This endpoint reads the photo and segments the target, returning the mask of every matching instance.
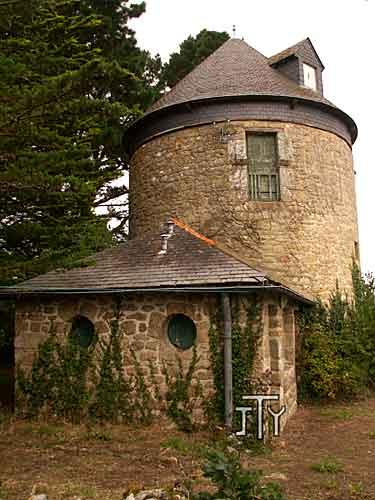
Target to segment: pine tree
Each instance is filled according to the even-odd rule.
[[[180,44],[180,48],[179,52],[171,54],[169,61],[163,68],[161,79],[164,85],[168,87],[172,87],[212,53],[220,47],[223,43],[229,39],[229,35],[225,32],[208,31],[204,29],[196,37],[190,36]]]
[[[145,2],[133,4],[126,0],[85,0],[80,3],[80,10],[88,15],[93,13],[101,19],[101,23],[94,34],[87,32],[82,33],[84,42],[89,43],[91,47],[99,49],[108,61],[116,61],[121,67],[130,69],[137,79],[137,87],[118,85],[116,81],[112,81],[109,88],[105,89],[106,95],[119,102],[124,102],[135,107],[142,114],[160,95],[162,84],[160,78],[162,63],[160,56],[152,57],[149,52],[138,48],[134,31],[128,27],[128,20],[138,17],[145,12]],[[113,232],[118,239],[123,239],[126,234],[128,215],[128,187],[125,176],[121,185],[108,186],[100,192],[100,202],[104,203],[112,200],[117,197],[122,196],[120,201],[125,204],[121,210],[116,205],[114,209],[109,209],[109,213],[120,222]],[[123,172],[128,170],[128,157],[129,145],[127,139],[127,134],[123,134],[121,129],[122,140],[112,152]],[[102,154],[108,154],[105,150]],[[112,142],[112,147],[116,146]]]
[[[93,208],[121,193],[119,189],[107,187],[110,182],[122,175],[127,165],[123,138],[125,127],[141,114],[142,108],[147,106],[147,88],[142,80],[148,55],[138,49],[133,33],[125,28],[128,19],[141,14],[144,6],[125,8],[126,2],[113,1],[39,0],[0,3],[0,274],[0,283],[7,284],[47,270],[53,267],[71,265],[81,258],[112,243],[113,238],[107,227],[107,217],[95,215]],[[120,2],[123,6],[122,11],[115,9]]]

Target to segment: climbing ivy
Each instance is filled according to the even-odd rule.
[[[133,409],[129,402],[131,390],[131,386],[130,381],[126,380],[124,374],[124,363],[121,342],[122,335],[119,326],[118,315],[119,313],[117,305],[116,310],[116,318],[111,321],[111,333],[110,337],[107,341],[103,340],[99,340],[99,356],[98,371],[94,370],[93,384],[95,388],[92,404],[88,407],[90,416],[98,420],[119,421],[130,421],[134,419]]]
[[[175,423],[179,429],[186,432],[190,432],[194,430],[193,417],[194,410],[197,402],[202,396],[202,387],[198,379],[193,384],[193,377],[199,358],[197,354],[196,346],[194,344],[192,358],[185,374],[181,359],[177,356],[177,370],[172,376],[164,363],[163,368],[163,373],[165,377],[167,388],[165,399],[166,399],[166,413]]]
[[[60,417],[72,422],[79,422],[85,419],[100,421],[151,424],[158,409],[162,408],[181,430],[188,431],[193,430],[193,414],[196,404],[202,393],[200,382],[193,379],[199,358],[194,346],[192,359],[185,374],[180,357],[176,360],[177,370],[169,370],[164,364],[163,369],[167,388],[166,393],[162,395],[156,380],[154,366],[149,362],[149,384],[145,378],[146,368],[141,365],[134,350],[129,348],[129,359],[125,360],[122,342],[124,333],[120,327],[119,321],[121,306],[120,300],[114,307],[114,318],[111,322],[111,328],[109,338],[97,338],[95,343],[86,348],[82,347],[71,334],[59,336],[51,329],[45,341],[40,343],[30,371],[26,372],[18,366],[17,373],[17,394],[19,400],[17,406],[25,417],[31,418],[43,415]],[[125,364],[132,365],[133,375],[125,375]]]
[[[135,419],[142,424],[149,424],[153,421],[154,412],[158,398],[153,396],[152,393],[159,395],[158,389],[154,389],[154,378],[153,369],[150,370],[151,376],[151,384],[147,386],[142,368],[137,358],[134,350],[130,349],[135,374],[131,379],[132,391],[129,400],[129,405],[131,406]]]
[[[52,329],[47,339],[38,346],[38,351],[29,374],[18,367],[17,374],[18,395],[20,399],[18,407],[22,407],[25,416],[32,417],[49,413],[73,422],[79,421],[85,413],[91,397],[91,387],[87,384],[92,363],[93,347],[86,349],[82,348],[71,335],[66,335],[62,340],[58,338],[53,329]]]
[[[242,298],[234,296],[231,303],[232,323],[232,364],[233,386],[233,397],[234,407],[243,405],[242,397],[253,393],[254,387],[253,371],[256,354],[262,328],[260,309],[260,305],[256,302],[254,297]],[[210,356],[214,385],[214,396],[208,403],[206,409],[210,420],[215,418],[222,422],[224,418],[224,375],[223,312],[219,302],[214,315],[211,318],[209,333]],[[236,424],[239,416],[234,414]]]

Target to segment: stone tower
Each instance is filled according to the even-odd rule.
[[[252,265],[263,270],[275,279],[306,295],[327,298],[338,282],[342,290],[351,290],[351,266],[353,257],[358,259],[358,238],[352,148],[358,130],[352,119],[323,96],[322,74],[324,67],[311,42],[307,39],[268,59],[241,40],[231,39],[204,61],[158,101],[129,131],[133,148],[130,168],[131,212],[130,232],[132,238],[158,229],[168,216],[175,216],[235,252]]]

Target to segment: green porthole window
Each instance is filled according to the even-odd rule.
[[[95,329],[93,323],[87,318],[83,316],[77,316],[72,323],[72,327],[71,334],[72,338],[78,342],[79,346],[83,348],[87,348],[93,343],[95,335]]]
[[[188,317],[182,314],[176,314],[169,319],[168,326],[168,337],[170,342],[176,347],[183,350],[186,350],[190,348],[194,345],[196,338],[196,327],[193,321]]]

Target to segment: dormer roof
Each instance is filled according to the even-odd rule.
[[[314,58],[316,62],[316,65],[320,67],[321,71],[325,69],[323,64],[315,48],[310,39],[311,38],[307,38],[267,59],[271,66],[275,66],[279,63],[291,57],[298,57],[307,62],[311,61]]]

